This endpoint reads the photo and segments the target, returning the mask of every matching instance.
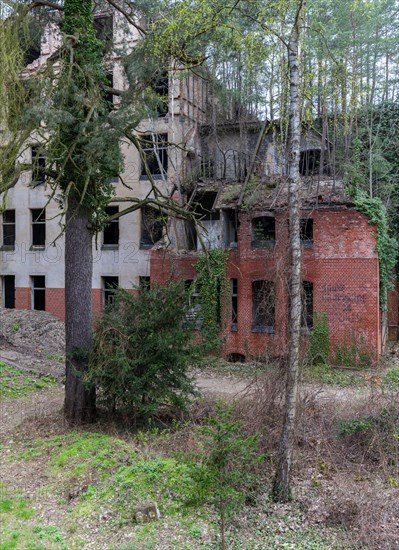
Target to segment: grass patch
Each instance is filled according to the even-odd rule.
[[[7,364],[3,362],[0,362],[0,400],[6,398],[15,398],[24,396],[36,391],[42,390],[56,385],[56,381],[52,377],[29,374]]]
[[[7,494],[6,487],[1,487],[0,491],[0,550],[22,549],[33,550],[39,550],[48,548],[60,550],[68,550],[63,534],[57,527],[50,525],[45,526],[40,523],[35,523],[34,518],[34,511],[26,500],[21,496],[14,497]]]
[[[335,386],[344,387],[362,387],[366,385],[364,374],[369,371],[364,370],[360,371],[347,371],[340,369],[338,369],[326,364],[317,364],[317,365],[305,367],[303,371],[303,381],[310,383],[318,383]]]

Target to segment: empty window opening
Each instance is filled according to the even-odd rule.
[[[3,308],[15,309],[15,275],[7,275],[3,277]]]
[[[103,276],[102,279],[103,301],[103,306],[105,307],[114,303],[115,297],[116,292],[119,285],[119,276]]]
[[[44,184],[46,180],[45,170],[46,168],[46,158],[42,151],[41,151],[39,147],[31,146],[32,168],[32,178],[31,182],[34,187]]]
[[[32,309],[37,310],[45,310],[45,276],[32,276]]]
[[[238,279],[234,278],[235,279],[231,279],[231,331],[237,331],[238,324]]]
[[[113,19],[112,15],[104,15],[100,16],[96,16],[94,19],[94,28],[96,35],[97,39],[101,41],[103,44],[104,51],[111,49],[112,45],[113,37]]]
[[[44,247],[46,239],[46,216],[45,209],[31,209],[32,225],[32,247]]]
[[[169,108],[168,100],[169,96],[169,79],[168,74],[169,73],[165,72],[153,81],[152,87],[154,91],[158,97],[158,102],[156,108],[156,112],[159,117],[166,116],[168,112]]]
[[[165,226],[165,220],[160,212],[152,208],[141,208],[141,228],[140,249],[149,249],[153,247],[155,243],[161,240],[163,235],[163,230]]]
[[[113,106],[114,97],[113,93],[109,90],[104,91],[104,97],[107,103],[109,110],[111,110]],[[106,83],[105,83],[107,87],[113,89],[114,87],[114,79],[113,72],[107,72],[106,77]]]
[[[272,216],[263,216],[252,219],[252,247],[257,248],[264,248],[273,247],[275,243],[275,218]]]
[[[145,291],[150,290],[151,284],[151,280],[150,276],[139,276],[139,291],[141,292]]]
[[[274,283],[270,281],[259,280],[252,283],[252,332],[274,332],[275,316],[275,298]]]
[[[300,235],[301,243],[305,246],[311,246],[313,243],[313,219],[307,218],[305,219],[301,219],[300,222]]]
[[[104,227],[103,234],[103,247],[113,249],[118,248],[119,242],[119,218],[115,218],[117,219],[112,220]],[[118,214],[119,210],[119,206],[109,206],[111,207],[106,207],[105,212],[108,217]]]
[[[211,221],[220,219],[220,210],[214,210],[214,205],[217,197],[217,193],[213,192],[207,192],[202,194],[195,197],[194,206],[194,210],[201,220],[207,220]]]
[[[148,171],[153,177],[160,178],[167,176],[168,165],[167,142],[167,134],[151,134],[142,136],[142,150],[143,156],[141,172],[141,178],[146,179]]]
[[[302,282],[302,316],[301,323],[302,327],[305,327],[309,329],[313,328],[313,283],[306,281]]]
[[[15,245],[16,235],[15,210],[7,210],[3,212],[2,219],[3,222],[2,227],[2,243],[3,247],[11,248],[14,249]]]
[[[299,168],[301,176],[306,176],[319,174],[320,170],[320,161],[321,153],[320,149],[309,149],[300,153],[300,163]]]

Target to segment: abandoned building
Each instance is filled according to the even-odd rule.
[[[288,257],[287,187],[284,147],[279,138],[279,124],[251,119],[240,125],[233,110],[211,124],[216,104],[206,83],[193,75],[181,79],[171,73],[155,86],[165,104],[156,117],[143,121],[137,131],[147,144],[143,151],[147,161],[146,169],[135,146],[121,143],[125,159],[124,172],[114,177],[115,198],[108,207],[108,215],[116,214],[124,205],[117,197],[145,197],[152,192],[147,170],[164,192],[188,205],[197,215],[200,222],[198,234],[189,223],[173,219],[167,220],[153,209],[143,208],[111,222],[93,244],[94,264],[92,287],[93,311],[98,314],[111,299],[116,286],[133,290],[143,285],[164,283],[170,278],[196,281],[195,263],[204,249],[225,249],[229,255],[227,273],[231,291],[226,322],[222,328],[224,356],[232,358],[256,357],[267,353],[282,354],[286,348],[289,297],[287,287]],[[301,237],[303,252],[303,309],[302,330],[304,343],[312,328],[316,313],[327,315],[332,346],[345,346],[354,341],[376,361],[388,336],[387,323],[379,308],[379,264],[376,249],[376,229],[358,212],[331,171],[329,146],[315,130],[304,129],[301,144]],[[34,165],[31,170],[25,170],[7,197],[6,210],[2,212],[0,271],[2,307],[46,310],[64,319],[64,247],[58,203],[49,199],[43,168],[47,160],[39,142],[33,135],[31,142],[21,156],[21,163]],[[98,28],[113,33],[116,46],[133,47],[139,38],[136,30],[118,24],[119,15],[106,13],[96,16]],[[59,35],[52,29],[36,56],[32,54],[27,70],[35,71],[59,45]],[[398,316],[397,294],[390,297],[388,320],[391,338],[397,336]],[[114,87],[126,85],[121,64],[115,59],[110,66],[110,79]],[[118,99],[114,98],[113,108],[118,109]]]

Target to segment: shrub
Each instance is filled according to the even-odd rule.
[[[308,351],[311,364],[315,365],[318,364],[323,363],[327,364],[330,353],[330,342],[328,320],[326,313],[320,313],[314,312],[314,323],[313,328],[309,336],[309,349]]]
[[[137,295],[132,295],[123,290],[118,291],[113,305],[107,308],[98,323],[95,332],[93,348],[89,363],[88,384],[96,385],[100,402],[114,411],[118,409],[135,413],[141,416],[150,416],[162,405],[171,405],[183,409],[191,394],[195,394],[193,383],[188,374],[188,368],[198,356],[199,347],[193,344],[193,332],[187,324],[188,301],[182,284],[171,284],[167,286],[160,286],[142,291]]]

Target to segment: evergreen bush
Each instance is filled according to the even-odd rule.
[[[120,410],[132,412],[140,416],[151,416],[162,405],[184,408],[190,397],[196,393],[187,369],[199,356],[199,347],[193,341],[193,333],[187,321],[188,303],[186,292],[181,284],[170,283],[170,285],[143,290],[139,294],[133,295],[121,289],[116,293],[114,303],[105,310],[96,327],[92,352],[90,357],[87,383],[95,385],[98,391],[98,401],[113,411]]]

